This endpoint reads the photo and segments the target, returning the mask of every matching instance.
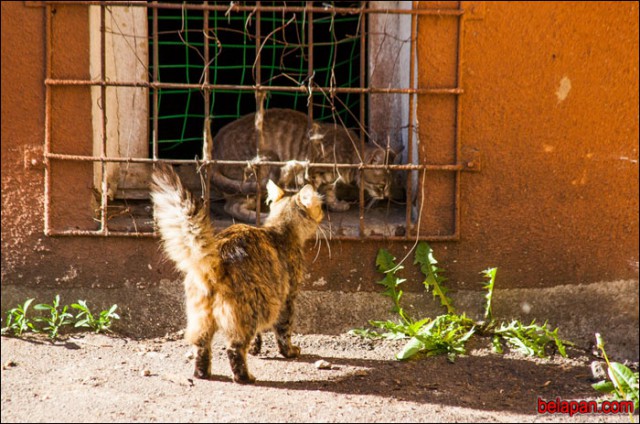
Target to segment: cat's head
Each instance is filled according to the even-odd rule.
[[[389,198],[391,193],[391,173],[385,169],[365,169],[362,173],[362,181],[358,182],[363,184],[365,190],[372,199],[379,200]],[[366,144],[365,151],[364,163],[371,165],[380,165],[393,164],[397,154],[392,150],[388,150],[374,144]]]
[[[297,227],[299,233],[304,241],[314,234],[318,225],[322,220],[324,216],[322,208],[322,196],[316,192],[310,184],[305,185],[300,191],[290,196],[285,196],[285,192],[272,181],[270,179],[267,185],[267,197],[266,201],[270,208],[269,215],[264,226],[275,226],[282,223],[292,224]]]

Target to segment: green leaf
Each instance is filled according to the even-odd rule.
[[[486,299],[484,318],[485,322],[489,323],[493,322],[492,309],[492,299],[497,269],[496,267],[483,270],[482,274],[490,280],[482,287],[487,290]]]
[[[392,298],[393,304],[392,312],[393,312],[398,314],[406,324],[410,324],[412,320],[404,311],[400,303],[403,292],[398,286],[407,280],[399,278],[394,273],[403,267],[395,265],[395,258],[389,252],[384,249],[380,249],[377,256],[376,261],[378,271],[384,274],[385,276],[381,281],[376,282],[386,288],[382,295]]]
[[[430,318],[425,318],[407,326],[407,333],[412,336],[416,335],[421,329],[421,328],[431,320]]]
[[[385,249],[381,248],[378,253],[376,260],[376,264],[379,272],[386,273],[392,271],[394,272],[398,270],[403,268],[402,266],[398,266],[394,263],[395,257]]]
[[[31,298],[27,300],[26,300],[22,307],[21,306],[22,311],[26,313],[27,310],[29,306],[34,300],[36,298]]]
[[[561,356],[566,358],[567,356],[566,349],[564,345],[563,340],[559,338],[558,333],[558,328],[556,328],[552,334],[553,334],[555,343]]]
[[[492,336],[492,345],[494,352],[502,354],[504,351],[502,345],[500,341],[500,337],[496,335]]]
[[[382,335],[381,335],[375,331],[374,331],[367,329],[353,329],[348,332],[348,334],[353,335],[359,336],[365,338],[373,339],[377,339],[382,338]]]
[[[84,320],[80,320],[75,323],[74,327],[89,327],[89,323],[88,319],[82,319]]]
[[[451,299],[446,295],[447,291],[441,284],[443,282],[447,279],[439,275],[440,269],[436,267],[437,261],[433,255],[433,251],[429,245],[425,242],[420,242],[416,249],[414,264],[421,264],[421,271],[425,276],[423,284],[427,290],[433,290],[433,296],[439,298],[441,305],[445,307],[449,315],[455,312]]]
[[[603,393],[611,393],[615,391],[615,387],[613,383],[611,381],[603,380],[602,381],[592,384],[592,387],[597,390]]]
[[[36,304],[34,307],[35,310],[50,310],[54,309],[53,306],[46,304]]]
[[[609,376],[619,390],[620,390],[626,395],[632,395],[635,386],[636,397],[637,399],[638,387],[638,373],[634,374],[629,368],[624,365],[617,362],[611,362],[608,371]]]
[[[369,322],[372,326],[387,330],[393,332],[391,333],[406,335],[407,333],[406,326],[402,324],[395,323],[391,321],[375,321],[373,320]]]
[[[600,333],[595,333],[595,335],[597,343],[597,348],[600,349],[604,349],[604,341]]]
[[[400,360],[404,360],[408,359],[413,356],[425,347],[422,341],[416,337],[412,337],[409,341],[397,355],[396,353],[396,358]]]

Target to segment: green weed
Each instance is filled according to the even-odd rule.
[[[457,355],[465,353],[465,344],[475,333],[490,337],[495,351],[503,353],[503,343],[527,355],[545,357],[548,345],[555,345],[559,353],[566,357],[565,345],[571,343],[559,338],[557,328],[551,332],[546,322],[541,326],[533,322],[527,326],[516,320],[509,323],[497,323],[493,317],[492,304],[497,268],[489,268],[481,273],[489,280],[483,287],[487,291],[484,317],[483,321],[477,322],[463,315],[456,314],[452,299],[448,295],[443,283],[447,279],[443,276],[444,270],[438,267],[433,251],[427,243],[421,241],[416,248],[414,264],[420,265],[420,269],[425,277],[423,284],[446,310],[446,314],[433,318],[424,318],[417,321],[410,317],[401,304],[402,291],[399,286],[406,281],[395,274],[404,268],[395,263],[396,258],[383,248],[379,250],[376,261],[378,271],[384,274],[384,279],[378,282],[386,288],[382,295],[391,297],[393,304],[392,311],[399,315],[399,321],[369,321],[370,325],[385,331],[381,332],[368,329],[353,329],[351,333],[362,337],[373,338],[410,339],[401,351],[396,355],[396,359],[405,360],[419,353],[429,356],[444,354],[452,362]]]
[[[12,335],[20,337],[25,332],[31,331],[35,333],[46,332],[51,340],[58,338],[63,327],[75,323],[74,327],[88,327],[96,332],[109,331],[114,319],[121,319],[115,311],[118,305],[114,305],[108,310],[103,310],[95,318],[84,300],[79,300],[70,307],[80,312],[75,316],[71,313],[68,305],[60,306],[60,296],[56,295],[51,304],[37,304],[32,308],[45,313],[32,319],[27,316],[27,312],[34,298],[28,300],[7,312],[6,325],[1,329],[2,335]],[[44,324],[37,327],[35,323]]]
[[[504,341],[512,348],[528,356],[546,357],[546,347],[553,343],[562,356],[566,357],[565,341],[559,338],[558,333],[558,327],[553,331],[549,330],[546,321],[542,326],[535,324],[535,319],[528,325],[524,325],[520,321],[514,320],[509,323],[501,323],[499,327],[491,330],[493,336],[497,338],[493,343],[494,349],[498,352],[502,352],[502,349],[497,347],[499,342]]]
[[[27,311],[34,298],[26,300],[22,305],[19,305],[7,312],[6,326],[1,329],[1,335],[9,334],[10,330],[15,336],[21,336],[26,331],[30,330],[34,332],[38,332],[31,321],[27,316]]]
[[[414,264],[420,264],[421,271],[425,276],[423,283],[427,291],[432,290],[434,298],[438,297],[442,306],[446,308],[448,314],[451,314],[455,312],[452,300],[446,295],[447,289],[441,285],[447,279],[440,274],[444,271],[436,266],[437,261],[433,255],[433,251],[427,243],[419,243],[416,249]]]
[[[637,410],[639,405],[639,373],[631,371],[628,367],[617,362],[610,362],[604,348],[605,343],[600,334],[596,333],[597,348],[600,349],[606,362],[609,380],[603,380],[592,385],[593,388],[601,392],[613,395],[614,399],[619,400],[633,401],[634,405],[634,410]],[[629,417],[632,423],[633,421],[632,413],[630,410]]]
[[[61,327],[72,323],[74,318],[72,314],[68,312],[68,305],[63,306],[61,311],[59,310],[60,304],[60,296],[56,295],[52,304],[38,304],[34,306],[34,309],[42,311],[49,311],[49,316],[36,317],[34,321],[45,323],[44,331],[48,333],[50,339],[57,339]]]
[[[80,311],[76,317],[75,327],[89,327],[97,333],[104,331],[109,331],[114,319],[120,319],[119,315],[114,311],[117,309],[117,305],[113,305],[110,309],[101,311],[97,317],[94,317],[84,300],[78,300],[78,302],[71,305],[71,307]]]

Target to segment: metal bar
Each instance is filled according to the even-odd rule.
[[[414,88],[415,84],[415,74],[414,70],[416,61],[417,21],[417,17],[411,14],[410,56],[410,63],[409,68],[410,76],[410,80],[409,84],[410,88]],[[408,162],[413,164],[413,157],[414,151],[413,147],[414,125],[414,110],[415,94],[409,94],[408,137]],[[411,228],[412,217],[413,179],[413,172],[407,172],[406,199],[406,222],[407,234],[409,233],[408,229]],[[416,7],[415,2],[412,2],[412,8]]]
[[[156,232],[137,232],[111,231],[107,233],[93,230],[51,230],[49,236],[87,236],[110,237],[114,236],[119,237],[127,237],[142,238],[147,237],[158,238],[160,235]],[[448,235],[428,235],[419,237],[418,240],[429,241],[459,241],[459,237],[454,234]],[[383,241],[405,241],[410,240],[405,236],[395,236],[373,235],[367,235],[366,240]],[[350,241],[361,241],[364,239],[359,236],[348,236],[332,235],[331,240]]]
[[[158,9],[154,8],[152,13],[153,39],[153,83],[158,84],[159,68],[159,50],[158,27]],[[158,140],[159,134],[158,134],[159,102],[159,87],[152,87],[153,91],[153,117],[152,150],[153,159],[158,159]],[[152,2],[157,4],[157,1]]]
[[[321,13],[349,14],[354,15],[362,13],[393,14],[397,14],[432,15],[442,17],[455,17],[465,13],[463,9],[417,9],[413,10],[401,9],[367,9],[363,11],[361,8],[331,7],[313,7],[309,8],[300,6],[264,6],[259,4],[255,6],[233,5],[234,6],[173,3],[148,3],[140,1],[51,1],[47,4],[62,5],[89,5],[112,6],[129,6],[144,7],[160,9],[175,9],[198,10],[221,11],[225,12],[230,10],[236,12],[249,11],[280,12],[284,10],[292,12],[303,12],[307,11]]]
[[[461,88],[462,84],[461,80],[462,76],[463,50],[462,42],[464,31],[464,15],[460,15],[458,21],[457,59],[456,76],[456,86]],[[454,234],[459,237],[460,233],[461,207],[461,175],[460,171],[456,171],[455,176],[455,199]],[[462,106],[460,97],[456,97],[456,119],[455,142],[455,162],[459,161],[461,154],[461,128]],[[458,8],[461,9],[461,2],[458,2]]]
[[[360,89],[365,89],[365,73],[366,63],[365,59],[366,55],[366,15],[362,14],[360,16],[361,21],[360,30]],[[358,189],[359,187],[359,231],[361,237],[365,235],[365,224],[364,220],[365,210],[364,183],[360,183]],[[360,124],[363,128],[366,127],[366,113],[365,108],[366,96],[364,92],[361,92],[360,97]],[[365,131],[361,128],[360,133],[360,156],[364,161],[365,157]],[[364,182],[363,169],[361,168],[356,172],[359,172],[359,180]],[[366,9],[366,2],[361,2],[362,10]]]
[[[203,87],[204,101],[204,112],[203,149],[203,158],[206,160],[211,160],[213,151],[212,138],[210,132],[210,89]],[[209,9],[203,9],[203,33],[204,55],[204,69],[203,82],[208,84],[210,79],[209,70],[210,53],[209,48]],[[210,190],[211,186],[210,182],[211,168],[209,164],[203,167],[204,177],[204,181],[203,206],[206,211],[209,211],[210,205]],[[207,6],[209,2],[205,1],[203,5]]]
[[[108,200],[107,191],[107,183],[106,166],[107,162],[101,161],[101,168],[102,172],[101,177],[101,206],[100,204],[101,215],[100,220],[101,230],[105,235],[108,234],[107,213],[107,204]],[[100,6],[100,17],[101,23],[100,27],[101,35],[101,48],[100,52],[101,68],[101,81],[106,81],[106,19],[105,6]],[[101,85],[101,98],[102,128],[101,157],[107,157],[107,135],[106,96],[106,85]]]
[[[124,158],[93,156],[73,155],[53,153],[49,153],[44,156],[49,159],[77,161],[109,162],[130,163],[150,163],[193,164],[199,163],[206,165],[231,165],[246,166],[248,161],[228,160],[205,160],[197,162],[193,159],[164,159],[138,158],[128,157]],[[344,169],[348,168],[357,169],[371,169],[404,170],[411,171],[416,170],[439,171],[466,171],[471,170],[467,163],[437,165],[433,164],[406,164],[402,165],[394,164],[363,164],[358,163],[354,164],[342,163],[314,163],[310,162],[307,166],[318,168],[335,168]],[[253,166],[283,166],[289,163],[285,161],[257,161],[252,163]]]
[[[313,80],[314,68],[314,59],[313,30],[314,26],[313,19],[313,12],[309,10],[313,8],[313,1],[307,1],[305,4],[305,9],[306,19],[308,23],[307,26],[307,43],[308,65],[307,74],[308,88],[311,88],[314,82]],[[308,122],[307,129],[311,130],[313,123],[313,91],[309,90],[309,94],[307,107],[308,111]]]
[[[367,235],[362,237],[360,236],[345,236],[333,235],[331,240],[352,241],[361,241],[365,239],[367,240],[382,241],[406,241],[410,240],[412,241],[416,239],[416,237],[402,236]],[[457,241],[460,239],[454,233],[449,235],[428,235],[417,237],[417,239],[423,241]]]
[[[48,235],[53,236],[95,236],[108,237],[106,236],[134,237],[138,238],[145,237],[160,237],[156,232],[134,232],[114,231],[104,232],[101,230],[93,231],[95,230],[51,230]]]
[[[256,39],[255,43],[256,55],[255,64],[256,68],[255,77],[255,82],[256,88],[261,87],[261,2],[257,1],[255,6],[256,10]],[[255,121],[254,125],[259,124],[259,129],[257,126],[256,137],[256,157],[260,158],[263,135],[264,109],[264,97],[265,93],[258,91],[255,92],[257,116],[260,115],[260,122]],[[256,225],[260,226],[261,220],[261,173],[259,168],[256,173]]]
[[[52,233],[50,219],[51,185],[51,165],[49,155],[51,148],[51,86],[45,86],[45,119],[44,156],[44,234],[48,236]],[[46,19],[46,27],[45,31],[46,43],[46,68],[45,72],[46,78],[50,78],[52,71],[52,19],[51,6],[47,4],[45,9]]]
[[[270,91],[299,92],[308,93],[310,89],[314,93],[330,92],[341,93],[370,94],[368,93],[381,94],[420,94],[443,95],[461,95],[464,91],[460,88],[393,88],[371,87],[310,87],[305,85],[296,87],[290,86],[235,85],[229,84],[209,84],[169,83],[140,81],[136,82],[108,81],[77,80],[67,79],[45,79],[45,85],[52,85],[67,86],[71,85],[82,86],[102,86],[125,87],[140,87],[156,89],[166,88],[189,89],[227,90],[258,91]]]

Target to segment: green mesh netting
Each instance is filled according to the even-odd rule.
[[[297,86],[308,83],[308,39],[309,17],[303,12],[282,11],[261,13],[261,43],[261,84],[268,86]],[[326,13],[313,13],[313,82],[322,87],[360,87],[360,15],[342,15],[332,14],[329,6]],[[256,15],[248,11],[210,11],[209,19],[210,83],[253,86],[255,82],[256,39]],[[197,84],[203,82],[204,58],[203,12],[199,10],[162,9],[158,9],[158,78],[160,82]],[[202,155],[202,130],[204,119],[204,93],[199,89],[160,89],[159,94],[158,135],[160,158],[191,158]],[[253,91],[239,90],[214,90],[210,95],[210,111],[213,135],[224,125],[241,116],[256,111],[256,101]],[[360,107],[360,94],[338,93],[332,101],[323,93],[313,93],[314,120],[333,120],[335,112],[347,126],[357,130]],[[270,91],[265,100],[265,108],[279,107],[307,111],[308,93],[277,91]],[[153,75],[153,13],[149,9],[149,23],[151,66],[150,75]],[[340,2],[339,7],[359,7],[359,2]],[[261,2],[265,6],[284,6],[285,2]],[[304,6],[305,2],[286,2],[286,6]],[[318,7],[325,7],[335,2],[315,2]],[[227,6],[230,2],[210,2]]]

